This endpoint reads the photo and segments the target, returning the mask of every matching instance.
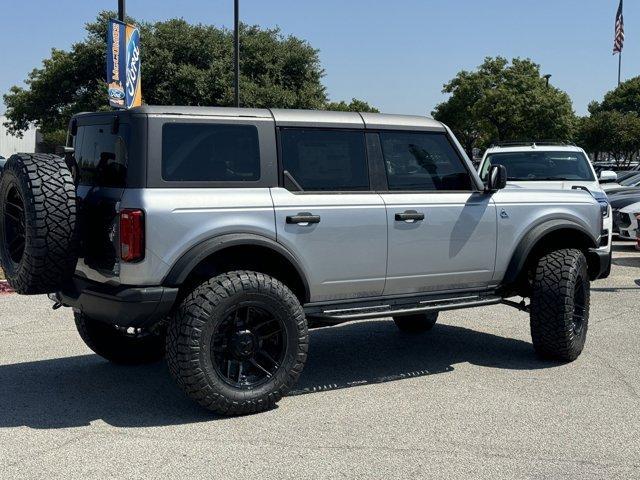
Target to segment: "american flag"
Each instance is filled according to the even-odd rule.
[[[624,32],[623,4],[623,0],[620,0],[620,2],[616,17],[615,26],[615,36],[614,43],[613,54],[621,54],[623,49],[624,41],[625,37]]]

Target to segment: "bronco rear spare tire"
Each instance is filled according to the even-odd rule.
[[[75,185],[71,174],[64,160],[58,156],[47,154],[16,154],[9,158],[0,177],[0,261],[10,286],[19,294],[40,294],[54,292],[73,274],[78,257],[77,250],[76,217],[77,213]]]

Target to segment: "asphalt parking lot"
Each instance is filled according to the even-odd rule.
[[[591,317],[586,351],[574,364],[562,365],[539,361],[531,351],[527,315],[505,306],[444,313],[434,331],[416,338],[400,334],[391,321],[366,321],[312,331],[309,362],[296,391],[270,412],[238,418],[220,418],[208,413],[187,400],[172,382],[163,364],[140,367],[116,367],[90,353],[77,335],[69,309],[52,310],[46,297],[0,296],[0,478],[236,478],[538,478],[623,479],[640,478],[640,279],[640,255],[630,243],[617,244],[612,278],[593,283]]]

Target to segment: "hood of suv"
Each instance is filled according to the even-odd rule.
[[[640,213],[640,202],[639,202],[627,206],[621,209],[620,212],[630,214],[632,215]]]
[[[570,181],[565,181],[507,181],[507,187],[520,188],[528,188],[546,190],[564,189],[569,190],[573,189],[575,187],[585,187],[592,192],[602,192],[602,189],[598,181]]]

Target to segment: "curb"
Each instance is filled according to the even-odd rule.
[[[0,294],[6,294],[13,293],[14,291],[9,285],[7,281],[5,280],[0,280]]]

